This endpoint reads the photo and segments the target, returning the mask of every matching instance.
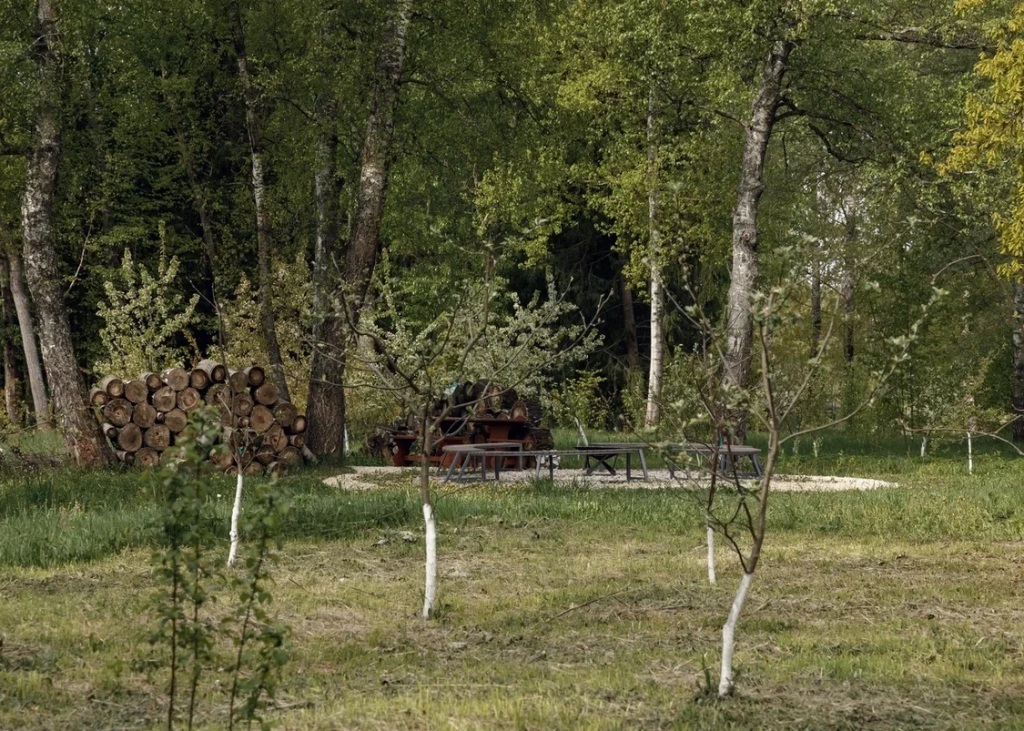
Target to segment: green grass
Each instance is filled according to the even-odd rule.
[[[699,496],[687,490],[591,489],[585,485],[451,486],[438,499],[442,609],[436,622],[419,620],[423,546],[420,509],[411,477],[383,483],[378,491],[348,492],[323,486],[326,469],[302,471],[280,481],[292,500],[273,603],[292,628],[292,654],[271,720],[286,729],[552,728],[931,729],[1024,727],[1024,653],[1021,649],[1024,512],[1019,498],[1024,462],[983,444],[971,477],[955,444],[921,461],[895,441],[859,447],[848,439],[785,455],[781,470],[875,476],[898,481],[902,487],[868,492],[776,493],[772,498],[768,546],[741,622],[737,646],[738,696],[720,703],[702,695],[705,666],[716,678],[721,626],[739,575],[734,557],[720,552],[718,586],[706,584]],[[146,607],[153,586],[147,558],[156,538],[156,488],[139,474],[37,472],[0,471],[0,728],[154,728],[160,725],[164,675],[147,637],[155,622]],[[223,533],[214,549],[226,551],[231,480],[223,481]],[[200,719],[204,728],[223,727],[217,693]]]

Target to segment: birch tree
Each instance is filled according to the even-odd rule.
[[[371,282],[379,251],[381,226],[393,155],[394,126],[413,7],[413,0],[394,0],[390,17],[377,60],[372,87],[372,98],[359,164],[360,169],[354,222],[348,239],[342,274],[347,319],[354,325],[358,324]],[[308,445],[315,453],[327,456],[340,456],[344,451],[345,407],[344,380],[348,333],[335,321],[328,319],[314,349],[307,410],[309,421]],[[316,265],[316,271],[323,273],[331,264],[321,258]],[[318,252],[324,258],[331,254],[325,240]],[[329,282],[321,275],[320,286]]]
[[[38,95],[36,103],[34,140],[28,157],[25,190],[22,200],[22,220],[24,260],[29,287],[39,315],[42,358],[53,399],[55,415],[72,459],[80,467],[106,466],[112,461],[112,454],[88,405],[85,382],[77,365],[55,251],[53,219],[54,193],[61,153],[60,106],[60,83],[61,47],[56,0],[38,0],[36,4],[37,38],[33,51],[38,75]]]
[[[245,118],[251,165],[251,187],[255,213],[261,330],[267,351],[273,381],[283,400],[290,400],[277,333],[276,320],[271,300],[271,235],[267,196],[266,161],[260,116],[258,92],[251,73],[246,41],[246,28],[240,0],[233,0],[229,11],[236,56],[236,62],[245,108]]]

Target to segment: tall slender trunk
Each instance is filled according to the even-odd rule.
[[[332,307],[331,294],[341,288],[335,259],[339,241],[339,202],[341,187],[336,168],[339,139],[333,131],[336,109],[332,106],[319,115],[321,130],[317,139],[315,186],[317,224],[313,266],[314,287],[313,310],[316,321],[313,333],[313,347],[306,413],[317,416],[310,419],[306,442],[315,453],[331,458],[343,455],[346,406],[344,387],[344,353],[336,345],[344,342],[346,335],[342,318]]]
[[[844,268],[841,293],[843,302],[844,324],[844,359],[847,364],[852,364],[855,358],[855,331],[854,314],[855,272],[853,251],[858,229],[855,204],[846,206],[845,213],[844,258]]]
[[[650,360],[645,428],[655,428],[660,420],[661,395],[664,366],[665,337],[663,332],[665,299],[663,278],[662,245],[659,227],[659,202],[656,135],[657,109],[655,103],[655,90],[652,82],[650,89],[647,120],[648,212],[650,251],[650,288],[651,310],[650,335]]]
[[[13,249],[9,254],[11,293],[18,320],[33,406],[35,424],[41,428],[49,428],[49,409],[47,391],[32,313],[30,299],[25,286],[21,254]]]
[[[1013,425],[1013,441],[1024,441],[1024,282],[1018,280],[1013,283],[1013,328],[1012,332],[1013,360],[1012,405],[1017,418]]]
[[[378,255],[381,225],[393,151],[394,122],[412,12],[413,0],[394,0],[394,10],[376,63],[370,112],[360,159],[360,175],[354,223],[349,237],[344,266],[348,319],[353,326],[357,326],[367,295]],[[309,447],[315,452],[323,454],[342,453],[344,448],[345,405],[343,395],[332,398],[310,398],[308,414],[310,426]],[[334,360],[332,382],[339,390],[343,384],[347,343],[347,334],[339,321],[338,326],[324,327],[323,346]],[[314,388],[322,373],[315,371],[311,377],[310,392]]]
[[[732,249],[733,253],[731,280],[728,293],[726,345],[723,367],[723,383],[728,388],[744,390],[749,386],[751,373],[752,335],[752,300],[758,274],[758,216],[760,199],[764,189],[764,170],[768,144],[776,119],[776,110],[781,97],[782,81],[794,44],[786,39],[774,43],[768,56],[760,86],[752,104],[750,120],[746,126],[743,159],[733,219]],[[747,416],[746,411],[736,411],[730,418],[737,439],[745,439]]]
[[[243,91],[246,124],[251,160],[251,181],[256,221],[260,319],[261,329],[267,351],[272,379],[282,399],[290,400],[282,357],[276,330],[276,318],[272,303],[270,222],[266,199],[267,193],[264,152],[257,110],[258,101],[249,69],[244,25],[240,7],[237,1],[233,3],[233,28],[239,80]]]
[[[624,273],[620,273],[619,278],[623,317],[623,326],[626,339],[627,365],[631,378],[638,373],[640,365],[636,318],[635,319],[633,291]]]
[[[821,279],[821,264],[819,256],[815,253],[811,266],[811,323],[812,327],[810,355],[813,358],[817,356],[821,346],[822,324]]]
[[[18,327],[17,317],[10,285],[10,270],[7,255],[0,250],[0,302],[2,306],[3,330],[3,360],[5,408],[9,422],[19,426],[23,420],[22,395],[22,373],[17,353],[16,334]]]
[[[51,0],[37,0],[38,31],[35,52],[40,81],[32,149],[28,157],[26,183],[22,204],[23,248],[28,284],[39,315],[42,359],[53,398],[55,414],[70,453],[78,467],[110,465],[113,456],[88,405],[85,383],[76,361],[54,247],[52,219],[54,194],[60,154],[58,73],[60,66],[56,3]]]
[[[421,440],[423,447],[423,457],[420,467],[419,482],[425,531],[425,569],[424,600],[421,615],[424,620],[430,619],[435,610],[437,593],[437,540],[436,521],[430,491],[430,464],[426,457],[432,451],[431,432],[436,423],[431,423],[429,404],[424,404],[421,428]]]

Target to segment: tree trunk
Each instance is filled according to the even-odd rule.
[[[647,122],[648,166],[648,215],[650,246],[650,287],[651,309],[650,334],[650,360],[645,428],[655,428],[660,420],[661,393],[664,368],[665,339],[663,330],[665,297],[664,293],[660,231],[658,225],[659,203],[656,137],[655,133],[656,115],[654,88],[653,83],[650,89]]]
[[[1013,426],[1013,441],[1024,441],[1024,281],[1015,281],[1013,290],[1014,296],[1013,329],[1012,333],[1013,353],[1012,405],[1017,418]]]
[[[30,299],[24,283],[21,254],[13,249],[9,254],[11,292],[18,320],[33,406],[34,418],[37,428],[49,428],[49,410],[47,393],[42,364],[32,315]]]
[[[709,525],[706,530],[707,558],[707,565],[708,579],[710,584],[716,584],[715,547],[715,530]]]
[[[10,285],[11,275],[7,255],[0,250],[0,301],[2,305],[4,343],[3,348],[4,383],[5,408],[10,424],[21,425],[23,419],[22,396],[23,377],[17,352],[16,335],[18,324],[16,311]]]
[[[822,330],[821,275],[821,262],[816,252],[811,265],[811,321],[812,327],[810,357],[814,359],[818,354],[820,349]]]
[[[87,390],[75,357],[54,246],[52,222],[53,202],[60,152],[57,91],[59,69],[56,3],[51,0],[37,0],[38,31],[36,45],[36,58],[40,79],[39,99],[35,114],[35,131],[32,149],[28,157],[26,185],[22,203],[22,214],[24,257],[29,286],[40,318],[42,359],[53,398],[56,417],[71,456],[79,467],[105,466],[111,463],[113,456],[88,405]]]
[[[734,676],[732,662],[735,644],[735,630],[751,584],[753,579],[753,572],[745,572],[742,577],[726,622],[723,626],[722,635],[722,659],[718,695],[721,699],[731,694],[734,688]]]
[[[267,189],[264,168],[264,153],[257,112],[257,98],[249,71],[244,26],[240,7],[237,1],[233,3],[234,16],[233,21],[237,67],[245,104],[245,116],[251,159],[251,180],[256,220],[260,318],[261,329],[268,355],[272,379],[285,400],[289,398],[280,348],[276,332],[276,320],[271,299],[270,236],[270,223],[266,200]]]
[[[423,447],[420,469],[419,482],[425,531],[425,573],[424,600],[421,617],[425,620],[430,619],[436,606],[437,588],[437,542],[436,525],[430,491],[430,463],[426,456],[432,451],[430,409],[428,404],[423,407],[423,418],[421,424],[421,443]]]
[[[627,365],[631,377],[638,372],[640,367],[637,328],[635,316],[633,291],[628,282],[624,273],[620,273],[619,277],[623,315],[623,325],[626,337]]]
[[[243,491],[243,476],[244,472],[241,462],[239,458],[237,468],[236,488],[234,498],[230,524],[229,538],[230,542],[229,554],[227,560],[227,566],[230,567],[234,564],[237,554],[239,543],[239,530],[241,507]]]
[[[728,388],[744,390],[749,386],[751,373],[752,335],[752,300],[758,274],[757,250],[758,246],[758,218],[759,202],[764,189],[764,169],[768,144],[776,118],[776,109],[781,97],[782,81],[794,44],[786,39],[774,43],[767,60],[760,86],[752,105],[750,120],[746,127],[742,167],[733,217],[733,260],[727,307],[727,339],[723,367],[723,383]],[[747,416],[744,410],[731,415],[733,435],[740,440],[745,439]]]
[[[394,10],[375,70],[371,108],[360,160],[360,176],[354,225],[349,237],[344,269],[345,283],[349,297],[346,305],[352,325],[357,325],[368,292],[379,249],[380,230],[392,157],[394,121],[412,11],[412,0],[394,0]],[[344,454],[345,432],[345,402],[343,390],[347,340],[347,332],[337,312],[324,319],[322,335],[314,352],[316,368],[312,370],[308,408],[310,423],[308,445],[314,452],[326,455]],[[322,274],[330,259],[322,258],[317,266]]]
[[[842,292],[844,319],[844,359],[847,364],[852,364],[855,358],[855,330],[853,313],[855,286],[855,277],[853,249],[857,234],[857,220],[855,204],[850,204],[844,209],[845,225],[844,258],[844,268],[842,286]]]
[[[313,306],[315,321],[307,409],[310,419],[309,446],[315,453],[330,458],[343,456],[346,408],[344,388],[344,344],[346,335],[341,315],[332,308],[330,293],[339,290],[339,278],[335,261],[339,240],[339,202],[341,186],[336,167],[339,140],[334,130],[336,108],[332,103],[319,115],[321,127],[317,143],[317,167],[315,177],[317,224],[313,268],[314,285]]]

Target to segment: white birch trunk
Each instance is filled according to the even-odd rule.
[[[436,601],[437,583],[437,560],[436,525],[433,510],[429,502],[424,502],[423,507],[423,512],[425,524],[425,545],[426,549],[424,602],[422,613],[423,619],[430,619]]]
[[[715,558],[715,534],[713,528],[709,526],[707,529],[707,561],[708,579],[710,584],[716,584]]]
[[[720,680],[718,694],[720,698],[730,695],[734,688],[732,663],[735,643],[735,630],[740,614],[745,602],[753,577],[753,573],[744,573],[735,597],[727,620],[723,627],[722,634],[722,656]]]
[[[655,143],[655,129],[656,113],[653,83],[650,90],[647,124],[648,144],[648,216],[650,243],[650,288],[651,310],[650,335],[650,362],[645,427],[650,428],[656,427],[660,419],[660,405],[664,365],[664,355],[665,341],[663,329],[665,296],[660,252],[661,244],[658,223],[659,198],[657,184],[657,151]]]
[[[971,475],[973,474],[973,462],[972,433],[968,429],[967,434],[967,443],[968,465],[968,474]]]
[[[229,555],[226,563],[229,567],[233,565],[236,558],[239,541],[239,526],[243,488],[243,472],[239,464],[231,519]]]
[[[920,457],[923,458],[926,456],[926,452],[928,440],[927,436],[923,436],[921,442],[920,453]]]

